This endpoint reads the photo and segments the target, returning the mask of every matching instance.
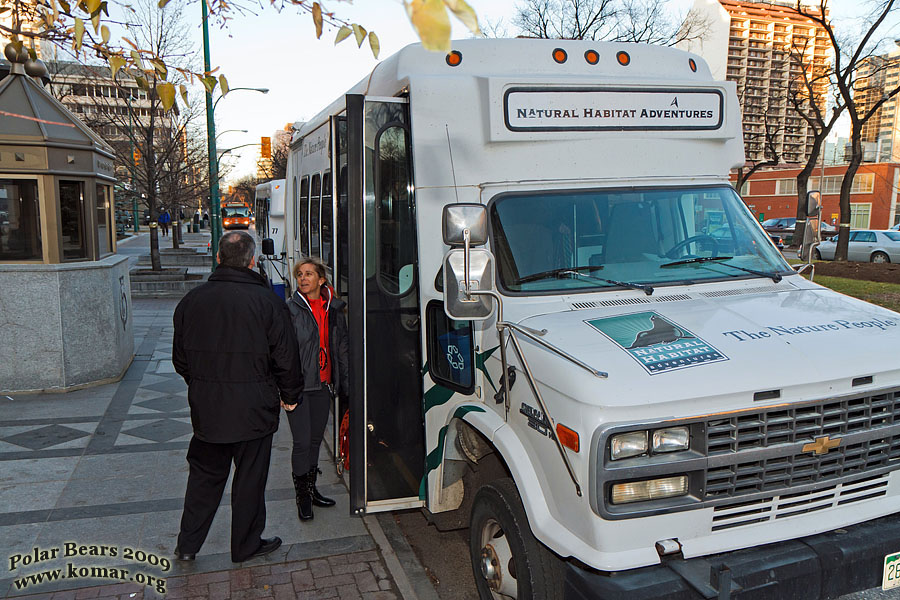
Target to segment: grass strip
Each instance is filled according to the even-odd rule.
[[[900,284],[887,283],[820,275],[814,276],[814,282],[836,291],[895,311],[900,312]]]

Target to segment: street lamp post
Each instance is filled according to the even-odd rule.
[[[210,269],[215,270],[219,241],[222,231],[218,179],[218,166],[214,117],[215,106],[224,96],[220,96],[214,103],[212,97],[212,90],[207,90],[206,97],[207,132],[209,173],[211,242],[212,265]],[[211,70],[209,40],[207,3],[201,0],[203,36],[204,64],[204,72],[208,74]],[[243,90],[250,90],[268,93],[268,88],[233,88],[228,91]]]

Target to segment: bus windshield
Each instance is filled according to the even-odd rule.
[[[651,293],[652,286],[740,277],[769,277],[776,281],[792,270],[730,186],[635,190],[555,191],[501,194],[492,203],[490,211],[492,238],[500,284],[506,291],[527,293],[534,292],[583,291],[601,288],[637,287]]]
[[[249,208],[245,206],[224,206],[222,209],[222,217],[249,217]]]

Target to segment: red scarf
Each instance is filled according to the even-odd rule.
[[[320,372],[320,380],[325,383],[331,383],[331,366],[329,346],[329,333],[327,307],[328,300],[323,293],[318,299],[314,300],[307,298],[309,304],[313,315],[318,327],[320,344],[318,361]]]

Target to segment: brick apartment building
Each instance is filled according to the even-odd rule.
[[[887,163],[863,163],[855,176],[851,196],[851,229],[885,229],[899,222],[898,191],[900,187],[900,163],[891,162]],[[797,209],[797,176],[802,168],[798,166],[783,168],[760,170],[753,174],[740,191],[745,202],[757,216],[763,219],[778,217],[795,217]],[[829,166],[816,170],[810,180],[809,189],[822,191],[823,197],[823,219],[829,223],[838,224],[840,215],[839,202],[840,187],[847,165]],[[737,178],[732,174],[733,181]]]

